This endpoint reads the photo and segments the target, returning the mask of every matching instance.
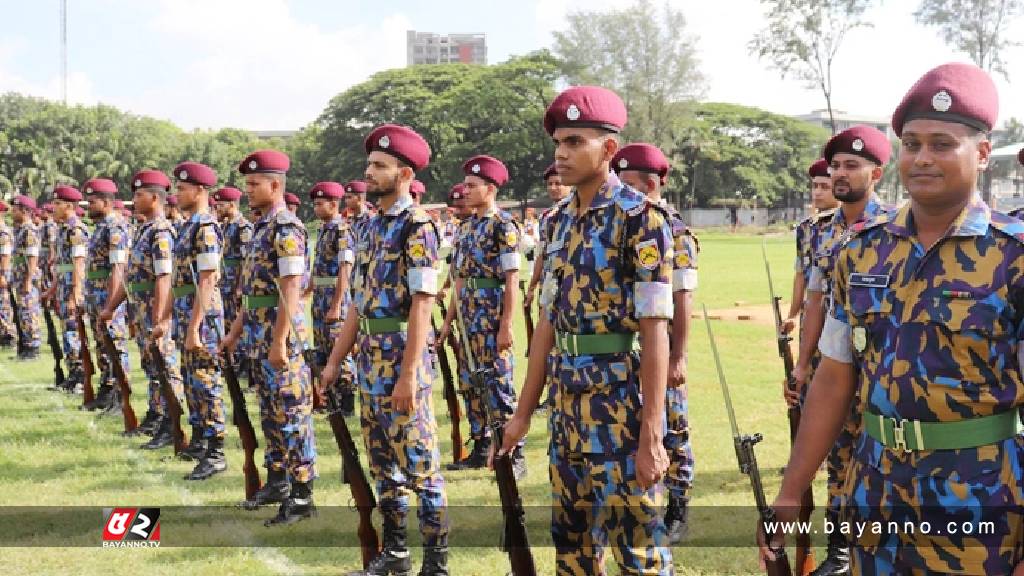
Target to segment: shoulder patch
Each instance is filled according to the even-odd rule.
[[[284,209],[279,211],[276,217],[276,223],[280,225],[289,224],[302,224],[300,219],[288,209]]]

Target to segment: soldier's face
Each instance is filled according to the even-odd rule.
[[[88,199],[88,204],[87,208],[90,218],[95,219],[104,215],[107,210],[107,202],[103,199],[97,196],[90,196]]]
[[[850,203],[858,202],[864,198],[874,182],[881,178],[881,168],[872,162],[860,156],[844,153],[838,153],[833,157],[831,165],[831,177],[834,197],[841,202]]]
[[[832,178],[828,177],[818,176],[812,179],[811,186],[811,198],[813,206],[818,210],[832,208],[836,202],[833,192]]]
[[[245,176],[246,193],[250,207],[263,209],[272,206],[275,198],[275,188],[280,188],[280,182],[272,177],[262,174],[249,174]],[[283,196],[283,189],[279,191]]]
[[[176,189],[179,207],[183,210],[191,212],[196,210],[202,190],[201,186],[186,182],[177,182]]]
[[[153,208],[155,201],[155,194],[148,192],[143,189],[137,189],[133,195],[133,205],[136,214],[149,213]]]
[[[359,194],[346,194],[344,198],[345,208],[350,211],[354,212],[359,210],[361,199]]]
[[[313,202],[314,212],[317,218],[326,221],[331,219],[337,214],[338,208],[337,201],[325,199],[326,198],[316,198]]]
[[[919,119],[908,122],[904,127],[898,162],[901,180],[914,201],[929,204],[953,204],[966,201],[975,191],[979,172],[987,168],[991,151],[991,143],[984,137],[973,133],[971,129],[963,125],[933,120]]]
[[[549,195],[549,199],[555,202],[562,200],[571,193],[571,186],[563,186],[561,177],[557,174],[555,174],[548,177],[546,181],[546,188]]]
[[[12,218],[15,223],[20,225],[25,222],[27,215],[23,208],[16,205],[12,207],[11,212]]]
[[[496,189],[487,181],[477,176],[471,175],[467,175],[464,180],[465,204],[470,208],[478,208],[486,206],[493,200]]]
[[[608,164],[618,150],[618,143],[606,132],[592,128],[570,128],[563,127],[555,130],[552,138],[555,145],[555,162],[557,171],[564,185],[574,186],[606,177]]]
[[[378,151],[372,151],[368,157],[363,180],[367,183],[368,194],[379,197],[388,195],[395,192],[403,170],[396,158],[388,154]],[[411,183],[411,170],[409,179]]]

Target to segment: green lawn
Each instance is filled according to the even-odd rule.
[[[15,514],[0,525],[0,542],[55,546],[53,539],[17,517],[14,506],[163,506],[162,549],[99,550],[102,519],[96,509],[68,510],[53,521],[64,536],[59,547],[0,547],[0,557],[9,573],[60,574],[334,574],[359,567],[348,488],[339,483],[339,458],[326,419],[316,415],[320,478],[316,484],[316,501],[324,510],[320,518],[283,529],[267,530],[261,523],[274,512],[271,508],[250,514],[229,508],[242,497],[241,452],[236,432],[229,425],[228,448],[229,471],[198,484],[181,480],[193,464],[166,459],[169,449],[156,454],[135,449],[141,440],[120,438],[121,417],[102,418],[76,410],[81,398],[44,390],[53,377],[49,355],[33,363],[14,363],[5,351],[0,358],[0,501],[0,514]],[[728,423],[702,320],[693,322],[689,375],[692,435],[697,464],[690,543],[674,550],[679,574],[758,574],[752,543],[754,530],[749,483],[737,470]],[[777,489],[789,447],[788,430],[780,394],[781,369],[770,325],[740,322],[715,322],[714,327],[743,432],[762,432],[766,439],[757,449],[770,500]],[[452,574],[487,575],[507,572],[508,561],[496,545],[499,513],[497,492],[488,472],[445,473],[453,518]],[[738,299],[757,306],[769,302],[761,253],[762,236],[710,233],[701,235],[699,302],[714,308],[731,307]],[[522,488],[538,547],[533,551],[541,574],[553,573],[553,551],[545,545],[549,485],[546,462],[546,427],[542,416],[536,417],[528,442],[529,475]],[[786,234],[767,237],[777,290],[788,296],[792,271],[792,243]],[[434,391],[444,462],[450,461],[449,423],[439,384]],[[135,370],[133,404],[140,417],[146,411],[142,372]],[[173,507],[211,505],[192,517]],[[252,546],[219,547],[211,545],[226,538]],[[825,489],[820,479],[815,491],[820,511]],[[251,418],[258,423],[255,398],[248,395]],[[212,544],[201,547],[174,547],[175,542]],[[516,367],[519,379],[526,372],[524,359]],[[518,339],[520,359],[525,338]],[[349,428],[359,438],[354,419]]]

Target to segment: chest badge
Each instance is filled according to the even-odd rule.
[[[859,353],[863,353],[867,345],[867,336],[865,327],[861,326],[855,326],[852,331],[852,337],[855,350]]]

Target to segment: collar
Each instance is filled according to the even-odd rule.
[[[411,197],[407,194],[400,194],[394,203],[384,214],[388,216],[395,216],[399,215],[413,205],[414,203]]]
[[[865,222],[886,211],[886,207],[881,202],[877,195],[873,191],[866,203],[860,216],[855,220],[853,224]],[[839,228],[844,230],[848,228],[842,208],[840,207],[835,209],[831,217],[831,223]]]
[[[286,210],[288,208],[282,198],[281,202],[273,204],[269,210],[263,215],[259,221],[260,224],[265,223],[276,217],[278,213],[282,210]]]
[[[944,237],[971,237],[982,236],[986,234],[991,222],[991,210],[981,198],[979,194],[975,193],[971,200],[954,220]],[[890,222],[886,224],[886,229],[895,235],[910,238],[914,233],[915,229],[910,201],[900,208]]]
[[[601,186],[587,210],[589,211],[606,207],[614,201],[615,196],[622,185],[617,175],[613,172],[608,172],[605,183]],[[579,201],[577,196],[578,192],[574,186],[570,196],[570,200],[565,207],[572,216],[577,217],[582,215],[579,209]]]

